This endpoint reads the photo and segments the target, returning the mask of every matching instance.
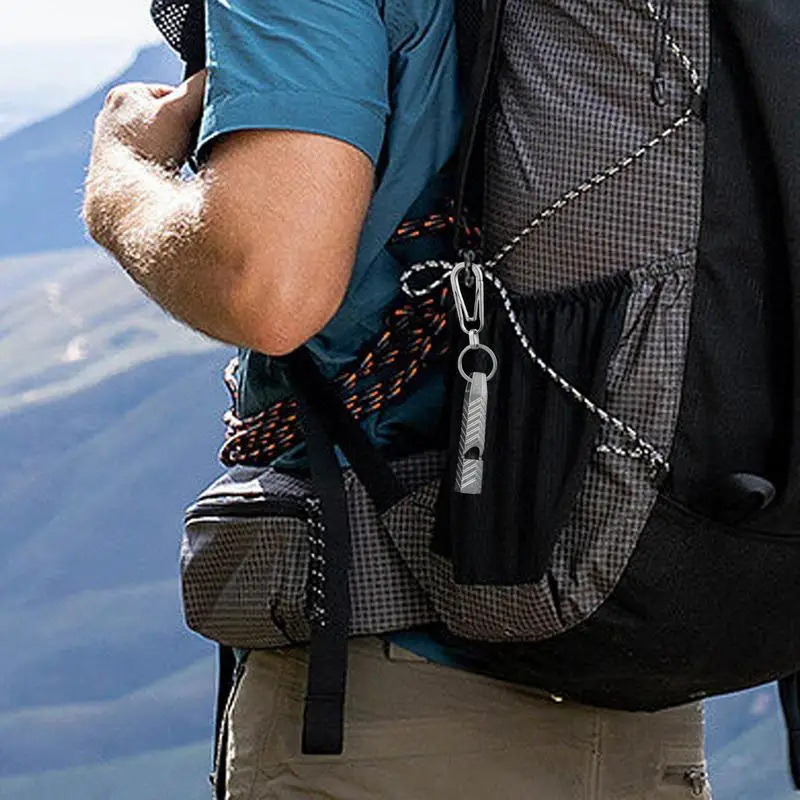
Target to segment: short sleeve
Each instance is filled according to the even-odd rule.
[[[381,151],[389,109],[388,94],[389,55],[385,28],[375,0],[207,0],[208,83],[200,136],[201,150],[217,136],[239,130],[252,129],[294,130],[324,135],[347,142],[363,151],[375,164]]]

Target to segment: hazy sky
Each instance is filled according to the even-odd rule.
[[[142,43],[155,40],[157,35],[149,17],[149,0],[0,0],[0,45],[28,43],[39,45],[58,42],[69,42],[109,40]]]
[[[149,19],[150,0],[0,0],[0,136],[27,122],[53,112],[76,101],[125,67],[140,46],[158,40],[158,33]]]

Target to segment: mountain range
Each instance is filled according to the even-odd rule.
[[[146,299],[101,251],[87,245],[78,213],[93,118],[101,108],[107,85],[76,105],[0,140],[0,547],[0,641],[0,800],[200,800],[208,795],[213,689],[213,647],[187,632],[182,622],[176,565],[182,509],[220,471],[214,456],[223,430],[220,417],[228,402],[219,377],[230,352],[169,320]],[[784,734],[773,686],[709,702],[707,744],[717,800],[787,800],[792,796],[786,770]],[[144,49],[131,67],[108,84],[131,80],[177,81],[181,68],[166,47]]]
[[[214,687],[214,648],[187,631],[182,623],[176,563],[183,506],[220,471],[215,461],[226,398],[219,375],[230,353],[182,327],[158,311],[99,249],[88,246],[78,214],[92,123],[111,84],[126,81],[172,81],[180,75],[180,65],[165,47],[144,49],[130,68],[78,104],[0,140],[0,293],[0,542],[5,556],[0,563],[0,631],[4,644],[0,668],[0,799],[163,800],[193,800],[207,796]]]
[[[79,220],[81,189],[89,156],[94,119],[102,107],[107,91],[112,85],[123,82],[147,82],[176,83],[180,78],[180,65],[169,49],[161,46],[152,46],[142,50],[129,68],[80,102],[51,117],[18,130],[0,140],[0,257],[86,246],[87,241]]]
[[[74,42],[45,40],[10,41],[9,30],[0,29],[0,138],[19,128],[62,110],[88,94],[106,77],[125,68],[135,55],[136,47],[129,42],[127,32],[119,31],[122,39],[88,39],[80,42],[79,51]]]

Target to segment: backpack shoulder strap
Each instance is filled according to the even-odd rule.
[[[493,72],[497,57],[505,0],[486,0],[474,55],[473,67],[469,82],[458,159],[456,208],[456,249],[459,253],[467,247],[467,222],[465,218],[465,207],[468,203],[474,211],[480,204],[482,180],[476,181],[476,191],[469,191],[470,177],[481,170],[475,170],[476,151],[480,151],[479,143],[483,140],[482,133]],[[482,164],[483,158],[479,157],[478,162]]]
[[[206,61],[205,24],[205,0],[151,0],[151,16],[155,25],[171,47],[176,50],[185,65],[185,77],[189,77],[203,69]]]

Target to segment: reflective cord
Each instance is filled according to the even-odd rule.
[[[697,114],[695,98],[703,95],[702,83],[698,72],[692,61],[679,45],[669,29],[670,10],[666,0],[661,0],[661,10],[657,9],[652,0],[645,0],[645,7],[650,17],[659,23],[665,49],[669,49],[681,64],[691,85],[692,99],[687,109],[660,133],[624,157],[568,191],[541,212],[482,266],[483,275],[497,288],[507,316],[521,345],[533,363],[552,381],[591,413],[635,445],[634,450],[612,445],[601,445],[602,452],[646,461],[655,477],[668,472],[670,468],[667,456],[630,426],[592,401],[564,378],[540,357],[525,333],[514,309],[510,294],[500,279],[493,271],[520,243],[544,223],[587,193],[627,170],[686,126]],[[454,271],[465,268],[466,261],[455,264],[442,261],[427,261],[414,265],[401,276],[401,283],[404,293],[411,298],[420,298],[437,289],[449,281]],[[427,272],[434,272],[434,279],[423,286],[414,286],[412,281]]]
[[[553,382],[596,417],[633,443],[643,455],[636,457],[646,461],[655,475],[660,475],[669,471],[670,467],[667,457],[630,426],[591,400],[562,376],[538,355],[523,328],[514,309],[510,294],[500,279],[490,269],[483,269],[484,276],[496,289],[501,299],[508,319],[521,345],[533,363]],[[441,261],[435,262],[431,261],[415,265],[404,274],[401,279],[404,291],[412,296],[420,296],[426,292],[425,288],[412,290],[408,283],[415,273],[433,269],[441,271],[441,275],[430,286],[435,287],[448,280],[455,269],[463,266],[463,264],[452,265]],[[615,448],[613,454],[631,456],[631,451]]]
[[[671,8],[667,8],[666,26],[663,32],[665,44],[678,60],[689,78],[693,92],[700,93],[703,91],[702,82],[698,71],[691,59],[680,46],[675,39],[668,27],[671,14]],[[651,19],[663,25],[665,20],[661,13],[656,7],[653,0],[645,0],[645,7]],[[662,5],[666,0],[661,0]]]

